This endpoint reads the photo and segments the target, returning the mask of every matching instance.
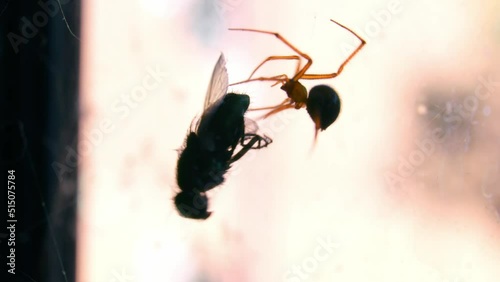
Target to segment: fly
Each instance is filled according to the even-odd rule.
[[[254,122],[244,117],[250,103],[250,96],[242,94],[227,93],[228,83],[228,77],[223,54],[221,54],[215,66],[205,99],[203,114],[195,126],[188,134],[183,148],[179,155],[177,166],[177,182],[181,191],[174,197],[176,208],[181,216],[194,219],[207,219],[212,214],[208,210],[208,199],[206,192],[223,183],[225,175],[233,163],[241,158],[251,149],[261,149],[272,143],[272,139],[256,134],[257,126]],[[253,130],[249,130],[249,123],[254,126]],[[238,144],[242,148],[237,152]]]

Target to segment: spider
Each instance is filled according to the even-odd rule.
[[[237,31],[245,31],[261,33],[273,35],[299,55],[281,56],[270,56],[258,65],[251,74],[247,80],[242,81],[230,84],[231,86],[254,81],[276,81],[271,87],[275,86],[281,83],[281,89],[285,91],[288,97],[281,103],[275,106],[252,109],[250,110],[271,110],[263,117],[265,118],[284,110],[292,108],[299,109],[305,107],[311,118],[315,124],[315,141],[319,130],[323,131],[329,127],[337,118],[340,112],[341,102],[337,92],[331,87],[327,85],[318,85],[312,88],[308,94],[306,89],[298,80],[303,79],[313,80],[320,79],[327,79],[337,77],[342,71],[347,64],[361,49],[366,43],[366,41],[349,28],[331,19],[332,22],[347,30],[358,38],[361,42],[359,46],[345,59],[336,72],[327,74],[307,74],[306,72],[312,64],[312,58],[299,50],[278,33],[253,29],[237,28],[231,28],[228,30]],[[297,68],[294,76],[290,78],[285,74],[269,77],[264,77],[252,78],[256,71],[267,62],[274,60],[297,60]],[[301,69],[301,57],[308,61]]]

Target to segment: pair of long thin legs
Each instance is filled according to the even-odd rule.
[[[281,56],[271,56],[267,58],[255,68],[247,80],[241,81],[229,85],[231,86],[254,81],[272,81],[276,82],[271,86],[274,86],[280,83],[283,85],[287,83],[291,80],[296,81],[300,79],[307,79],[309,80],[333,78],[339,75],[347,64],[362,48],[366,43],[366,41],[349,28],[331,19],[332,22],[347,30],[357,37],[361,42],[359,46],[349,55],[339,67],[337,71],[329,74],[305,74],[312,64],[312,58],[299,50],[278,33],[266,31],[252,29],[234,28],[230,28],[230,30],[237,31],[245,31],[261,33],[273,35],[298,54],[299,55]],[[290,80],[285,73],[277,76],[252,78],[256,71],[266,63],[275,60],[298,60],[295,74]],[[289,102],[295,102],[293,101],[285,101],[277,106],[262,108],[258,109],[277,109],[278,107],[283,108],[284,103]],[[301,68],[301,58],[307,59],[307,63]]]
[[[229,162],[230,164],[238,160],[242,157],[251,149],[260,149],[266,147],[271,143],[272,143],[272,140],[266,136],[263,137],[259,135],[252,133],[246,133],[242,139],[240,143],[243,147],[238,153],[233,156]],[[247,143],[244,142],[249,139],[251,140]],[[254,147],[255,143],[256,144],[258,145]]]

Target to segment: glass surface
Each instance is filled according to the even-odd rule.
[[[110,1],[83,2],[80,155],[81,159],[78,240],[78,281],[161,281],[178,282],[205,281],[497,281],[500,274],[499,179],[500,39],[499,1],[253,1],[231,0],[180,1],[166,0]],[[263,111],[247,113],[274,142],[267,148],[250,151],[227,172],[225,183],[209,192],[212,216],[204,221],[181,218],[171,201],[177,191],[176,162],[188,131],[200,115],[212,71],[221,51],[226,57],[230,84],[245,79],[262,60],[269,56],[290,56],[296,53],[271,35],[226,30],[230,27],[276,31],[314,60],[307,74],[334,73],[360,40],[328,19],[334,19],[356,32],[368,42],[337,78],[321,80],[300,80],[308,90],[319,83],[333,86],[342,98],[342,110],[338,120],[314,140],[314,124],[305,109],[290,109],[262,120]],[[249,94],[253,109],[282,103],[287,94],[270,82],[256,82],[228,87],[231,92]],[[296,61],[289,60],[266,62],[256,76],[294,75]]]

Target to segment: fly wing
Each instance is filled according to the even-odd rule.
[[[226,66],[226,61],[222,52],[214,68],[210,82],[205,99],[203,110],[205,110],[217,101],[223,96],[227,93],[228,85],[228,76]]]
[[[204,146],[210,150],[214,149],[215,136],[214,136],[212,120],[219,107],[222,103],[228,87],[228,77],[224,55],[222,52],[214,68],[205,99],[203,112],[201,117],[196,124],[195,130],[203,142]]]
[[[244,119],[245,127],[245,132],[248,133],[257,133],[257,132],[259,128],[256,122],[253,120],[249,118],[245,117]]]

